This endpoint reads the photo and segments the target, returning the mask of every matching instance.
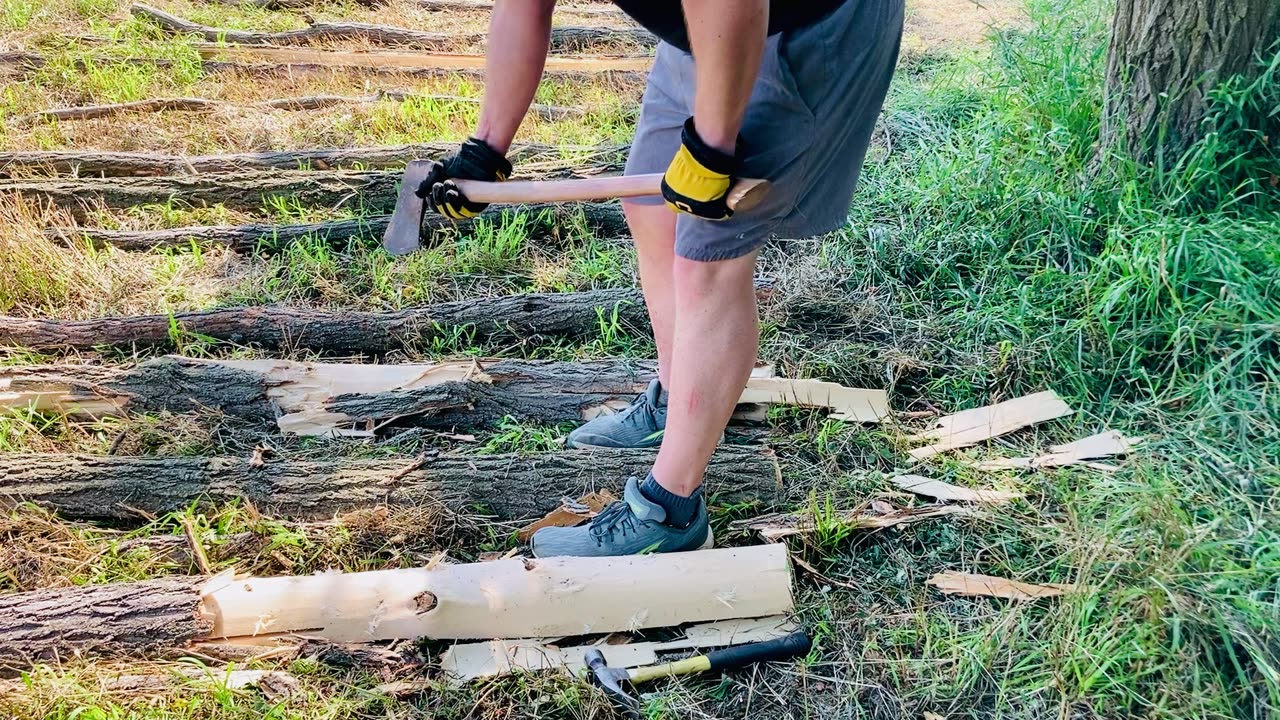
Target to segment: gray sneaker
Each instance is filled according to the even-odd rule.
[[[654,378],[643,393],[638,396],[627,408],[616,414],[598,417],[575,429],[566,439],[566,446],[570,448],[650,448],[660,446],[667,419],[667,405],[661,402],[661,384]]]
[[[640,491],[637,479],[631,476],[626,483],[623,500],[609,505],[587,525],[569,528],[549,527],[537,531],[531,539],[532,552],[537,557],[571,556],[578,557],[619,556],[658,552],[677,552],[710,548],[714,544],[705,503],[701,503],[696,516],[687,528],[677,528],[663,523],[667,514],[661,506],[648,500]]]

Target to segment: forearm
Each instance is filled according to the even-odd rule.
[[[556,0],[496,0],[491,16],[487,46],[484,99],[475,136],[503,155],[508,151],[520,124],[531,104],[542,76],[549,44],[552,14]]]
[[[733,154],[745,109],[758,73],[767,34],[769,5],[768,0],[682,0],[695,66],[694,125],[703,141],[721,151]]]

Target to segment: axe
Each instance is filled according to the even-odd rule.
[[[490,182],[458,179],[453,181],[468,199],[474,202],[497,204],[584,201],[661,195],[662,173],[652,174],[546,181],[524,181]],[[420,248],[421,225],[426,206],[424,199],[417,196],[416,191],[431,170],[432,160],[414,160],[407,164],[394,211],[384,235],[384,246],[392,255],[405,255]],[[766,179],[736,179],[726,199],[728,207],[736,211],[746,211],[758,205],[768,193],[770,184]]]

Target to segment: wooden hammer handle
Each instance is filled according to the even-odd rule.
[[[469,201],[480,203],[537,203],[596,200],[661,195],[662,173],[640,175],[545,181],[524,181],[490,182],[459,179],[454,181]],[[726,200],[730,209],[746,211],[756,206],[769,191],[769,181],[760,179],[737,179]]]

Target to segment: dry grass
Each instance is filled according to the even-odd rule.
[[[23,315],[58,317],[71,319],[113,314],[147,314],[168,309],[197,308],[209,305],[219,296],[224,280],[238,272],[240,260],[230,251],[218,247],[191,253],[161,251],[139,254],[79,245],[65,246],[45,238],[43,228],[74,225],[64,213],[13,195],[0,197],[0,280],[0,312]]]

